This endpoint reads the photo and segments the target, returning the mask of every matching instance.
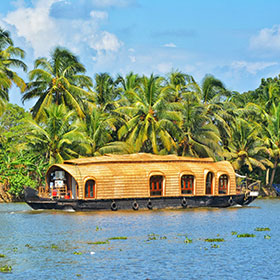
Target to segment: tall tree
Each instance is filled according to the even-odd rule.
[[[46,117],[46,122],[37,123],[33,120],[28,122],[32,130],[28,137],[27,146],[35,151],[43,153],[50,164],[57,163],[62,163],[66,159],[77,157],[80,155],[85,155],[87,147],[86,137],[81,127],[79,119],[75,119],[75,112],[67,110],[63,104],[59,105],[53,104],[45,109]]]
[[[8,31],[6,31],[0,28],[0,113],[3,112],[4,107],[5,103],[9,100],[8,91],[11,87],[13,83],[18,86],[21,91],[24,91],[25,87],[25,84],[23,80],[16,72],[11,69],[14,68],[19,68],[25,71],[27,70],[27,65],[20,59],[23,59],[25,55],[24,51],[18,47],[14,47],[13,42]]]
[[[133,93],[135,102],[131,106],[121,107],[116,111],[123,112],[127,117],[127,122],[122,126],[118,132],[120,139],[127,141],[129,145],[134,146],[136,152],[142,151],[143,152],[152,152],[156,154],[161,151],[164,152],[171,151],[176,145],[173,138],[178,132],[178,127],[175,123],[180,121],[180,117],[176,111],[169,110],[168,103],[166,102],[162,93],[161,78],[153,75],[149,77],[143,76],[139,89]]]
[[[52,53],[50,59],[44,58],[37,58],[34,65],[34,69],[29,72],[29,77],[30,81],[27,85],[27,89],[22,98],[23,102],[30,99],[38,97],[38,99],[31,111],[32,111],[33,117],[37,120],[44,117],[45,110],[43,109],[54,103],[58,105],[63,104],[70,110],[74,109],[80,117],[84,117],[83,107],[82,103],[83,99],[89,96],[88,90],[92,86],[92,82],[91,78],[85,75],[86,69],[79,61],[77,57],[65,48],[56,47]]]
[[[246,171],[252,172],[254,168],[260,168],[261,170],[265,170],[267,165],[271,165],[270,161],[266,158],[265,153],[266,151],[265,146],[262,140],[259,136],[259,130],[256,124],[248,123],[248,122],[238,117],[233,124],[232,122],[232,137],[230,141],[229,147],[229,151],[225,151],[224,155],[227,160],[231,161],[235,169],[245,173]]]

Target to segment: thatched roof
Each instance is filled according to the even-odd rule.
[[[184,157],[173,155],[156,155],[144,153],[139,153],[135,154],[118,155],[114,154],[107,154],[102,156],[94,157],[81,158],[68,160],[64,161],[64,164],[82,165],[87,164],[109,163],[118,162],[135,162],[135,163],[139,162],[143,163],[144,162],[199,162],[210,163],[214,162],[212,158],[200,158]]]

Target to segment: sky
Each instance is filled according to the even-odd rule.
[[[107,72],[113,76],[118,74],[125,75],[132,71],[141,75],[148,75],[153,74],[166,75],[174,69],[192,75],[199,84],[206,74],[211,74],[222,81],[228,89],[240,92],[253,90],[259,86],[261,78],[274,77],[280,73],[280,0],[167,0],[5,0],[0,0],[0,26],[10,32],[15,45],[26,51],[25,61],[28,66],[28,71],[33,69],[34,60],[39,57],[49,57],[53,49],[57,46],[65,47],[79,57],[80,62],[84,64],[90,77],[94,78],[95,73]],[[17,88],[12,88],[10,95],[10,102],[23,106],[21,102],[21,94]],[[27,110],[34,104],[36,100],[25,102],[24,106]],[[21,73],[22,77],[27,80],[26,74]]]

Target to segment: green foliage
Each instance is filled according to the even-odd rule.
[[[270,231],[270,228],[266,227],[259,227],[255,228],[255,231]]]
[[[26,176],[20,173],[16,173],[9,177],[9,193],[10,193],[15,196],[15,197],[20,198],[23,194],[24,187],[28,187],[35,188],[36,186],[36,182],[32,180],[29,176]]]
[[[8,273],[12,271],[12,267],[7,265],[2,266],[0,268],[0,272],[4,273]]]
[[[238,233],[237,238],[249,238],[257,236],[254,234],[244,233],[246,234],[239,234]]]
[[[210,243],[217,242],[224,242],[225,241],[224,238],[208,238],[203,240],[206,242],[212,242]]]

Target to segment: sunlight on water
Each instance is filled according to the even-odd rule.
[[[251,206],[242,208],[236,207],[224,209],[189,209],[183,210],[79,212],[67,211],[34,211],[24,204],[0,204],[0,257],[0,267],[6,265],[13,267],[11,273],[0,273],[0,279],[139,279],[275,279],[279,279],[279,267],[280,263],[278,249],[280,230],[278,215],[280,211],[280,200],[257,200]],[[247,234],[253,237],[241,238],[242,234]]]

